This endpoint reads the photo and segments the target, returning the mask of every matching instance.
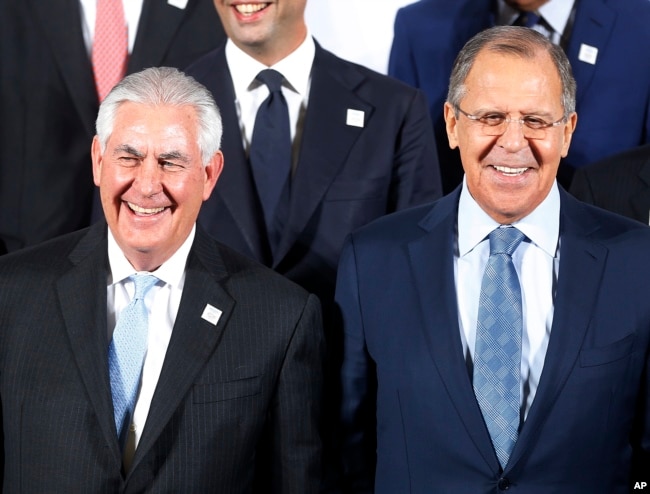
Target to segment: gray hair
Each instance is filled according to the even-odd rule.
[[[102,152],[106,149],[107,142],[113,130],[116,114],[121,104],[128,102],[151,105],[191,106],[195,108],[199,122],[198,143],[204,167],[219,149],[222,135],[222,123],[219,110],[210,92],[193,78],[174,68],[166,67],[153,67],[127,76],[113,88],[101,104],[96,121],[96,132],[98,136]]]
[[[566,117],[575,111],[576,93],[576,83],[572,73],[570,63],[562,48],[554,44],[541,34],[529,28],[512,26],[497,26],[482,31],[469,40],[456,57],[450,78],[447,102],[455,109],[457,116],[460,102],[466,93],[465,81],[479,53],[484,49],[497,53],[514,55],[522,58],[531,59],[538,55],[541,50],[549,54],[559,74],[562,87],[561,103]]]

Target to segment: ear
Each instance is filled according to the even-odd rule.
[[[572,137],[576,127],[578,118],[576,113],[574,111],[568,118],[566,123],[563,128],[563,143],[561,155],[563,158],[567,156],[569,149]]]
[[[445,102],[444,107],[444,117],[446,126],[446,130],[448,138],[450,148],[454,149],[458,147],[457,126],[458,120],[456,116],[455,112],[452,106],[447,102]]]
[[[223,169],[224,159],[223,154],[219,149],[204,167],[205,178],[203,196],[204,201],[208,199],[212,192]]]
[[[91,149],[91,153],[93,176],[93,180],[95,185],[99,187],[101,180],[102,160],[101,147],[98,136],[95,135],[92,142]]]

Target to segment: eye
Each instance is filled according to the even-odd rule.
[[[183,169],[184,167],[183,165],[175,162],[164,160],[160,160],[159,165],[164,169],[170,171],[177,171]]]
[[[549,126],[548,122],[543,119],[539,117],[533,116],[527,116],[523,118],[524,124],[528,127],[532,129],[539,129],[544,128]]]
[[[127,156],[122,156],[118,157],[119,162],[122,166],[131,167],[138,165],[139,159],[133,156],[131,156],[125,155]]]
[[[490,126],[496,126],[502,124],[506,119],[506,115],[499,113],[488,113],[480,116],[478,119],[483,124]]]

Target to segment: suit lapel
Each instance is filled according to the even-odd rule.
[[[98,100],[94,82],[92,67],[85,45],[82,32],[80,5],[77,0],[51,0],[47,1],[33,0],[24,0],[29,3],[48,40],[56,62],[60,68],[62,78],[87,132],[90,137],[95,136],[94,124],[98,106]]]
[[[184,289],[175,324],[161,373],[154,395],[141,440],[135,454],[132,471],[151,448],[182,403],[187,400],[194,380],[213,354],[226,325],[235,302],[219,283],[228,273],[215,244],[205,233],[197,229],[197,235],[188,260]],[[222,313],[216,325],[203,319],[202,315],[207,305],[220,309]]]
[[[457,219],[457,209],[460,187],[456,192],[440,200],[420,225],[426,232],[423,236],[408,245],[412,274],[419,297],[419,303],[424,322],[423,330],[433,362],[458,413],[479,452],[491,469],[498,471],[498,462],[474,394],[463,352],[459,328],[453,263],[454,255],[454,241]],[[445,310],[431,310],[432,307],[441,307]]]
[[[362,133],[364,128],[346,124],[348,110],[362,111],[366,123],[372,118],[374,107],[357,96],[355,92],[356,88],[364,82],[365,76],[351,67],[347,66],[317,44],[313,67],[310,93],[296,171],[292,184],[292,193],[289,217],[275,263],[275,267],[288,252],[323,199],[330,185],[345,164],[350,150]]]
[[[176,33],[185,15],[186,10],[177,8],[162,0],[144,0],[136,38],[128,66],[127,73],[132,73],[142,69],[146,66],[156,66],[161,64]]]
[[[610,38],[610,34],[615,24],[617,14],[600,0],[584,1],[578,3],[574,26],[566,52],[572,66],[573,73],[577,83],[577,104],[579,105],[584,95],[588,92],[591,81],[599,63],[599,57],[603,56],[607,42]],[[581,54],[581,49],[597,48],[598,52],[595,63],[584,61],[590,57]]]
[[[224,155],[224,168],[212,196],[202,207],[200,217],[202,224],[207,225],[208,231],[218,236],[218,206],[214,208],[213,203],[220,197],[237,225],[249,248],[253,258],[260,260],[269,259],[269,251],[262,211],[257,194],[253,178],[244,149],[235,102],[235,94],[231,76],[226,63],[224,45],[210,55],[211,59],[198,79],[206,81],[205,85],[211,91],[220,110],[223,123],[222,151]]]
[[[607,248],[590,240],[588,236],[600,226],[580,207],[578,202],[561,190],[560,264],[551,335],[537,392],[511,457],[509,465],[516,465],[527,450],[534,447],[542,427],[577,360],[581,346],[599,291],[600,280],[606,264]]]
[[[105,223],[101,222],[91,228],[72,253],[70,259],[74,267],[59,279],[56,286],[62,313],[72,350],[85,386],[107,444],[113,451],[117,465],[121,462],[114,422],[110,386],[108,375],[108,338],[106,312],[107,256]],[[85,300],[83,304],[79,302],[79,293],[96,295]]]

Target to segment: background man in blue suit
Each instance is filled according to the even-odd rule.
[[[577,84],[577,108],[581,121],[574,135],[569,153],[561,162],[558,178],[563,186],[568,187],[574,169],[584,166],[605,157],[650,141],[650,63],[641,50],[650,45],[650,2],[643,0],[463,0],[452,2],[441,0],[421,0],[398,11],[395,22],[395,32],[389,65],[389,74],[423,90],[427,96],[436,134],[444,191],[449,192],[460,183],[463,173],[457,152],[450,150],[446,135],[442,109],[446,95],[448,78],[455,56],[466,41],[481,30],[491,26],[516,23],[521,11],[539,14],[541,19],[534,27],[563,48],[571,63]]]
[[[459,147],[465,174],[462,186],[433,204],[381,218],[352,235],[342,253],[336,295],[345,332],[342,374],[345,484],[351,492],[402,493],[494,493],[507,489],[528,494],[626,494],[633,480],[642,481],[650,459],[650,284],[650,230],[642,224],[577,201],[557,185],[555,176],[562,156],[567,154],[576,125],[575,86],[568,60],[561,49],[531,29],[501,25],[482,32],[467,43],[453,68],[445,114],[450,144]],[[491,253],[493,239],[512,232],[524,239],[513,252]],[[495,281],[508,270],[511,276],[499,285],[513,290],[505,304],[494,302]],[[490,354],[500,357],[497,368],[492,368]],[[505,263],[509,269],[496,269],[496,261]],[[486,396],[486,379],[494,389]],[[500,322],[487,329],[494,317]]]

